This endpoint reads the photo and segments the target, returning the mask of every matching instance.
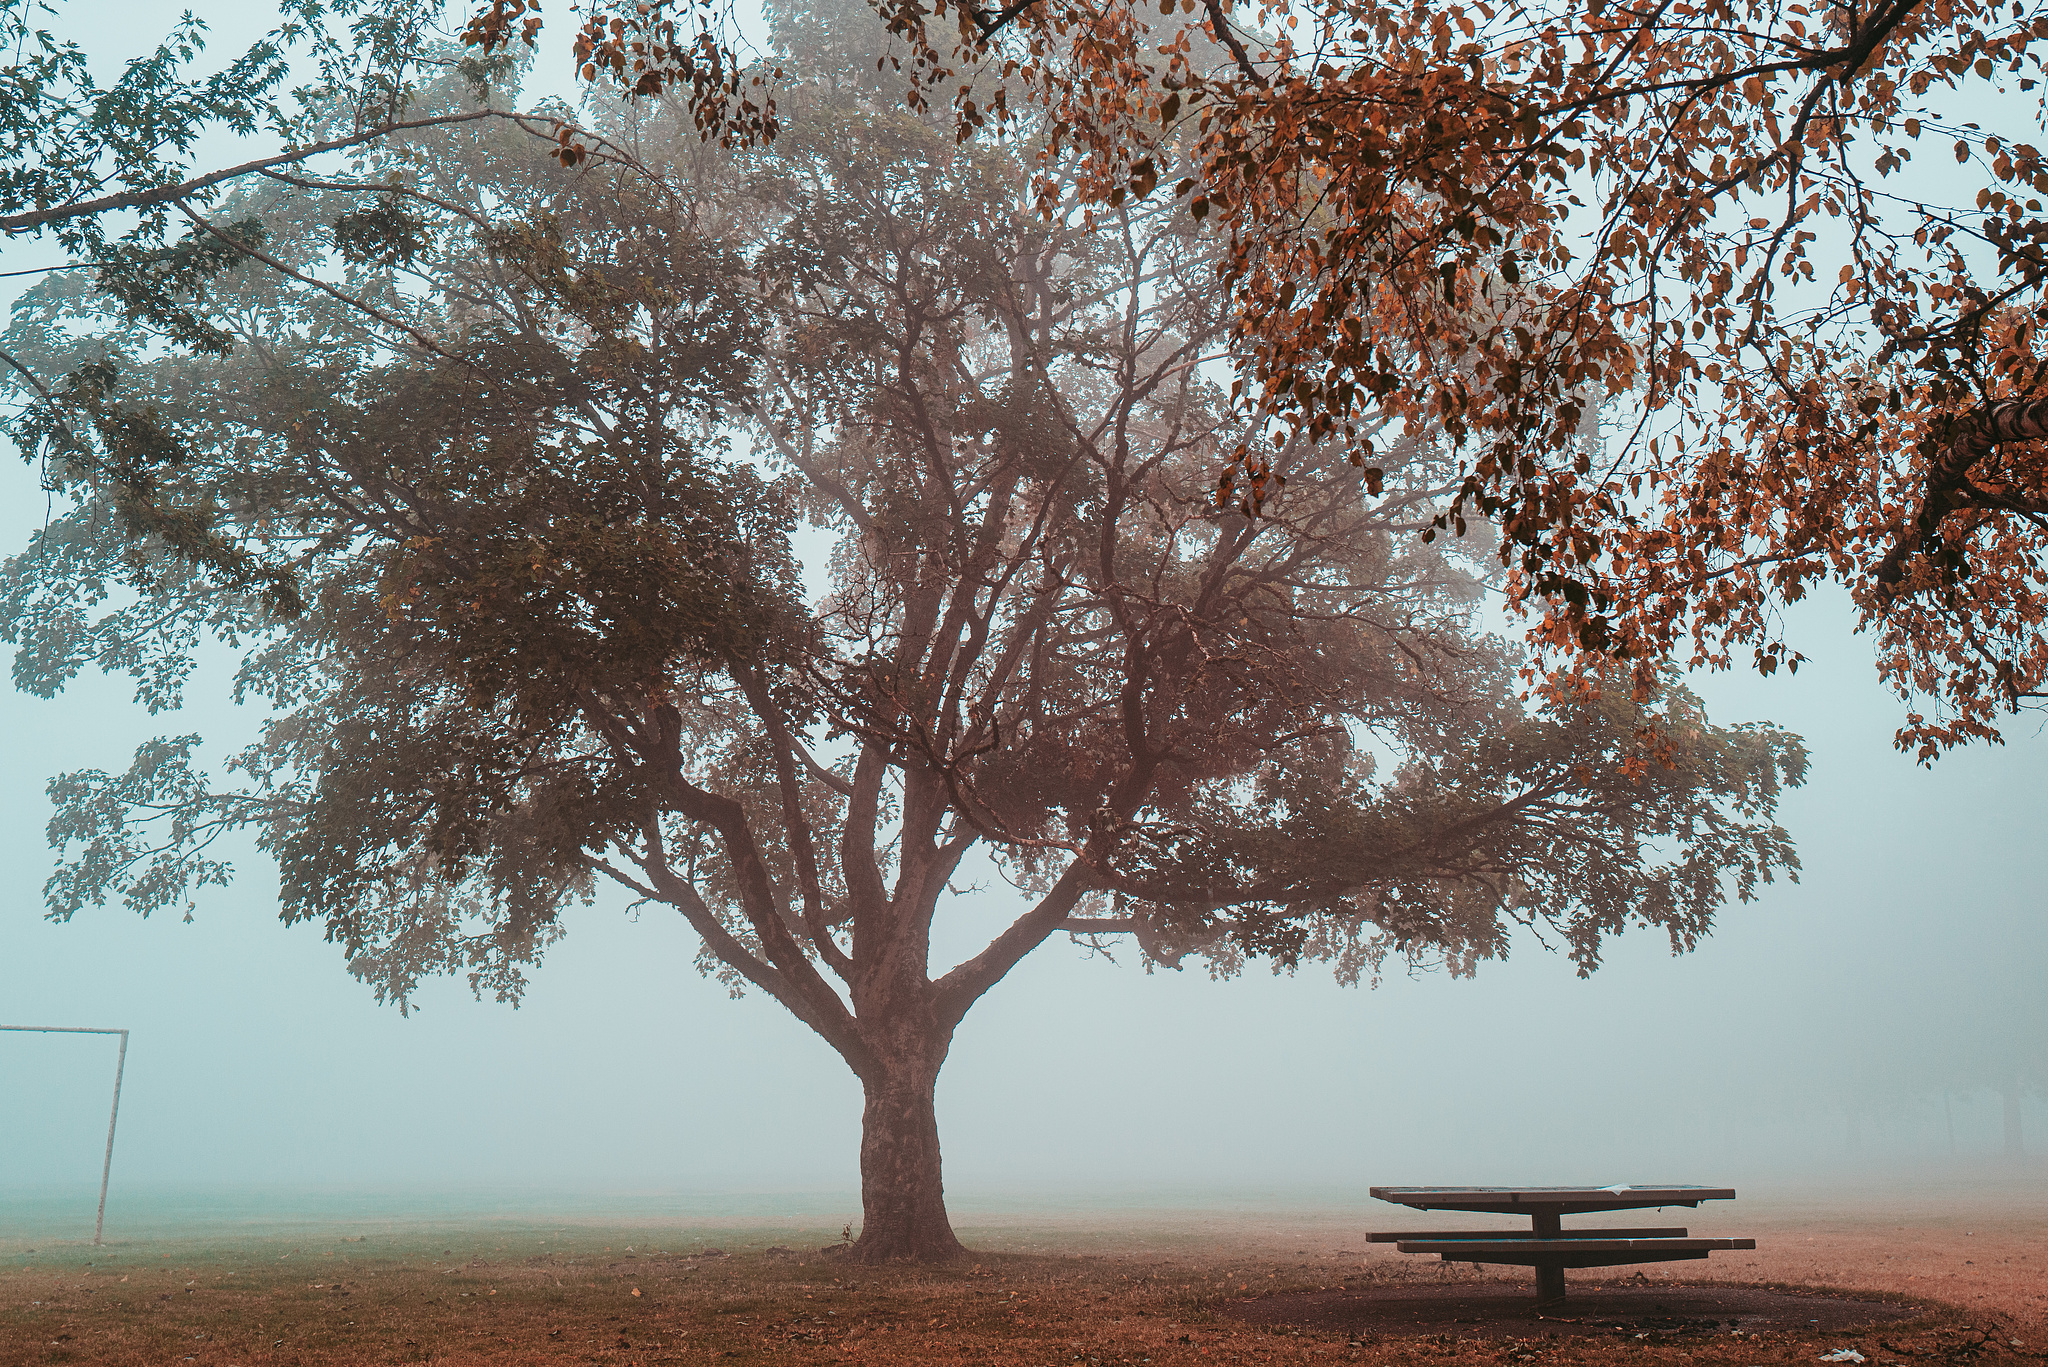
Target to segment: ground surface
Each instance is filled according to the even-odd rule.
[[[1536,1319],[1527,1273],[1477,1274],[1362,1242],[1366,1228],[1403,1228],[1406,1212],[1364,1209],[1024,1213],[959,1221],[981,1260],[937,1271],[863,1269],[821,1252],[839,1229],[742,1221],[554,1222],[506,1219],[435,1228],[399,1225],[211,1231],[204,1236],[112,1239],[107,1247],[0,1236],[0,1367],[48,1363],[320,1367],[379,1363],[542,1364],[965,1363],[1046,1367],[1457,1363],[1488,1367],[1762,1367],[1813,1363],[1846,1347],[1877,1367],[2001,1367],[2042,1360],[2048,1323],[2048,1187],[1994,1184],[1963,1191],[1783,1196],[1681,1217],[1700,1234],[1754,1234],[1760,1247],[1661,1275],[1573,1274],[1563,1315]]]
[[[1299,1327],[1348,1337],[1450,1335],[1458,1339],[1587,1338],[1714,1335],[1730,1331],[1743,1335],[1828,1332],[1886,1327],[1927,1316],[1924,1304],[1898,1298],[1882,1300],[1852,1293],[1718,1284],[1687,1286],[1630,1277],[1617,1283],[1579,1285],[1565,1301],[1539,1306],[1523,1284],[1477,1283],[1406,1287],[1396,1285],[1266,1296],[1218,1307],[1222,1315],[1256,1325]]]

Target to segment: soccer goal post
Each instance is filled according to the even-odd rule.
[[[119,1035],[119,1047],[107,1136],[93,1245],[101,1245],[122,1081],[125,1069],[125,1057],[130,1032],[126,1029],[79,1027],[48,1027],[0,1026],[0,1032]]]

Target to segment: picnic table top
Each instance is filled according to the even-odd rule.
[[[1605,1187],[1565,1186],[1525,1187],[1369,1187],[1371,1197],[1416,1208],[1498,1213],[1574,1213],[1591,1211],[1637,1209],[1677,1205],[1696,1207],[1700,1201],[1733,1199],[1737,1192],[1729,1188],[1682,1184],[1644,1185],[1619,1184]]]
[[[1437,1237],[1402,1241],[1396,1247],[1402,1252],[1439,1252],[1449,1261],[1459,1252],[1495,1252],[1504,1249],[1527,1254],[1648,1251],[1754,1250],[1754,1238],[1705,1238],[1671,1237],[1589,1239],[1583,1238],[1532,1239],[1507,1241],[1478,1237],[1457,1240]]]

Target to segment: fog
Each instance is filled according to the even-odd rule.
[[[2040,1031],[2036,991],[2048,954],[2037,903],[2048,851],[2037,835],[2047,751],[2028,717],[2009,746],[1958,753],[1926,772],[1889,748],[1895,716],[1842,612],[1820,607],[1796,624],[1818,658],[1790,679],[1695,679],[1720,720],[1771,718],[1808,738],[1813,779],[1783,804],[1805,873],[1729,910],[1700,950],[1674,958],[1660,932],[1624,935],[1589,980],[1529,936],[1471,980],[1394,975],[1375,989],[1343,989],[1313,965],[1288,978],[1257,967],[1235,982],[1108,961],[1057,940],[1031,958],[967,1017],[940,1085],[941,1118],[955,1196],[1247,1193],[1333,1184],[1661,1180],[1716,1181],[1859,1164],[1940,1166],[1999,1155],[2002,1111],[1977,1060]],[[87,679],[52,703],[6,694],[0,836],[12,875],[0,928],[2,1024],[119,1026],[133,1030],[115,1163],[115,1201],[130,1183],[500,1190],[524,1201],[623,1190],[849,1192],[854,1184],[860,1091],[832,1051],[759,993],[737,1001],[693,969],[694,937],[677,917],[627,915],[617,897],[577,911],[516,1011],[440,982],[410,1020],[375,1004],[315,928],[281,926],[261,859],[241,857],[235,886],[203,896],[189,922],[97,908],[62,926],[41,920],[46,778],[61,770],[122,765],[135,742],[159,731],[200,730],[216,755],[251,725],[201,683],[184,715],[149,719],[113,681]],[[116,1045],[108,1037],[0,1035],[0,1154],[10,1188],[97,1180]],[[1011,905],[998,884],[944,914],[933,960],[943,966],[974,951]],[[20,546],[33,487],[14,466],[8,544]],[[2048,1115],[2032,1100],[2024,1120],[2047,1143]],[[1952,1090],[1953,1159],[1941,1090]]]
[[[1338,987],[1321,968],[1222,981],[1093,956],[1061,939],[1032,956],[967,1016],[939,1086],[949,1190],[958,1209],[1008,1202],[1225,1202],[1385,1184],[1773,1180],[1846,1171],[2039,1173],[2038,1160],[2007,1160],[1997,1080],[2020,1048],[2048,1058],[2039,985],[2048,969],[2048,931],[2041,916],[2048,751],[2035,716],[2012,718],[2008,745],[1959,752],[1927,771],[1891,748],[1902,706],[1882,691],[1844,601],[1826,597],[1792,614],[1791,638],[1813,658],[1794,676],[1693,678],[1719,722],[1769,720],[1805,736],[1813,772],[1780,810],[1804,861],[1803,878],[1731,907],[1696,953],[1674,957],[1660,931],[1624,935],[1589,980],[1529,935],[1471,980],[1395,974],[1373,989]],[[245,849],[234,887],[204,894],[187,921],[102,907],[59,926],[42,920],[47,779],[62,770],[120,767],[147,736],[199,731],[216,759],[256,725],[224,701],[224,657],[192,685],[185,713],[150,718],[121,681],[86,677],[54,702],[0,692],[0,858],[10,873],[0,908],[0,1024],[126,1027],[131,1034],[107,1224],[172,1190],[240,1190],[251,1200],[428,1191],[543,1210],[653,1197],[675,1209],[729,1209],[781,1200],[853,1207],[860,1089],[832,1050],[760,993],[736,1000],[694,969],[695,938],[678,917],[627,914],[620,896],[577,910],[518,1008],[473,1000],[461,981],[436,983],[411,1019],[376,1004],[315,927],[279,924],[270,870]],[[111,1037],[0,1034],[0,1190],[14,1200],[74,1202],[98,1183],[116,1046]],[[976,951],[1015,906],[1000,883],[944,912],[933,957],[940,969]],[[19,551],[44,512],[33,471],[10,458],[0,470],[0,546]],[[2021,1116],[2030,1146],[2048,1153],[2048,1106],[2030,1097]]]

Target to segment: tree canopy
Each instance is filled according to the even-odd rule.
[[[1797,739],[1769,727],[1720,728],[1668,677],[1643,695],[1561,690],[1533,712],[1517,695],[1517,654],[1478,618],[1485,548],[1418,537],[1459,481],[1451,429],[1387,415],[1359,420],[1377,465],[1335,459],[1304,429],[1271,455],[1286,484],[1249,520],[1210,495],[1217,466],[1263,431],[1221,383],[1239,313],[1214,281],[1231,243],[1165,199],[1093,205],[1084,182],[1048,189],[1053,121],[1007,144],[961,143],[948,115],[903,110],[869,69],[858,6],[780,12],[775,139],[721,148],[680,99],[594,105],[578,157],[509,121],[459,117],[492,106],[471,72],[449,62],[344,173],[285,169],[211,206],[180,201],[190,231],[143,256],[112,248],[23,298],[7,346],[36,379],[17,432],[62,508],[0,579],[0,609],[19,687],[49,696],[85,667],[129,672],[148,707],[174,709],[207,638],[239,652],[236,694],[267,709],[261,740],[212,768],[190,734],[144,745],[129,770],[56,779],[51,915],[117,899],[146,915],[231,876],[219,838],[246,831],[279,868],[283,917],[320,923],[359,976],[402,1007],[424,975],[453,971],[512,999],[575,903],[608,882],[690,921],[707,971],[772,996],[838,1051],[865,1085],[862,1257],[949,1257],[932,1087],[960,1018],[1024,956],[1055,937],[1128,938],[1154,964],[1328,961],[1354,982],[1394,956],[1469,971],[1531,925],[1591,972],[1607,937],[1638,923],[1690,948],[1724,903],[1797,866],[1774,806],[1805,769]],[[939,914],[987,926],[986,948],[953,967],[928,962]],[[967,860],[999,872],[1015,898],[958,892]]]
[[[1646,697],[1664,663],[1797,667],[1782,609],[1827,581],[1846,586],[1877,645],[1880,674],[1913,705],[1897,738],[1925,760],[1969,739],[1997,739],[2000,714],[2035,700],[2048,659],[2042,627],[2041,312],[2040,15],[1977,0],[1916,0],[1819,10],[1792,0],[1392,4],[1029,0],[998,6],[877,2],[894,40],[871,87],[916,109],[951,108],[956,132],[1031,147],[1044,195],[1103,206],[1166,194],[1222,235],[1240,399],[1258,416],[1217,464],[1215,497],[1256,516],[1281,472],[1272,453],[1300,431],[1338,460],[1385,422],[1438,426],[1457,445],[1459,487],[1432,533],[1492,522],[1510,596],[1533,614],[1540,664],[1582,686],[1617,669]],[[527,45],[601,86],[686,101],[696,133],[732,147],[772,140],[778,129],[775,61],[752,61],[725,7],[700,0],[588,7],[570,31],[547,33],[529,0],[477,0],[463,33],[471,58],[428,47],[437,4],[284,5],[279,27],[220,76],[194,80],[191,24],[105,91],[91,83],[81,51],[31,27],[35,6],[4,0],[0,12],[17,38],[0,230],[58,234],[78,252],[98,251],[110,212],[143,210],[129,243],[156,252],[183,219],[164,208],[325,148],[373,145],[409,121],[414,82],[438,67],[482,69]],[[277,156],[209,172],[190,160],[193,133],[214,120],[281,139]],[[570,162],[595,149],[560,109],[539,127]],[[295,100],[282,93],[292,53],[321,73]]]
[[[1640,694],[1668,659],[1723,667],[1744,654],[1765,673],[1799,661],[1781,610],[1827,581],[1848,587],[1888,682],[1914,705],[1897,738],[1925,760],[1962,741],[1997,738],[1997,716],[2041,695],[2048,659],[2041,567],[2046,529],[2043,269],[2040,50],[2048,19],[2028,5],[1936,0],[1819,7],[1783,0],[1398,4],[1335,0],[1143,5],[1126,0],[1025,0],[1011,6],[878,0],[914,103],[951,104],[962,136],[1048,116],[1059,173],[1102,206],[1165,192],[1224,233],[1240,382],[1259,417],[1221,469],[1216,496],[1256,516],[1282,472],[1272,453],[1303,432],[1339,459],[1377,422],[1440,424],[1461,452],[1458,491],[1433,530],[1493,522],[1511,594],[1538,617],[1534,639],[1553,665],[1581,679],[1623,666]],[[687,91],[705,129],[754,137],[760,119],[700,55],[724,42],[717,9],[670,2],[591,11],[574,44],[587,79]],[[469,36],[483,47],[514,40],[518,0],[479,6]],[[1954,178],[1914,161],[1952,155]]]

